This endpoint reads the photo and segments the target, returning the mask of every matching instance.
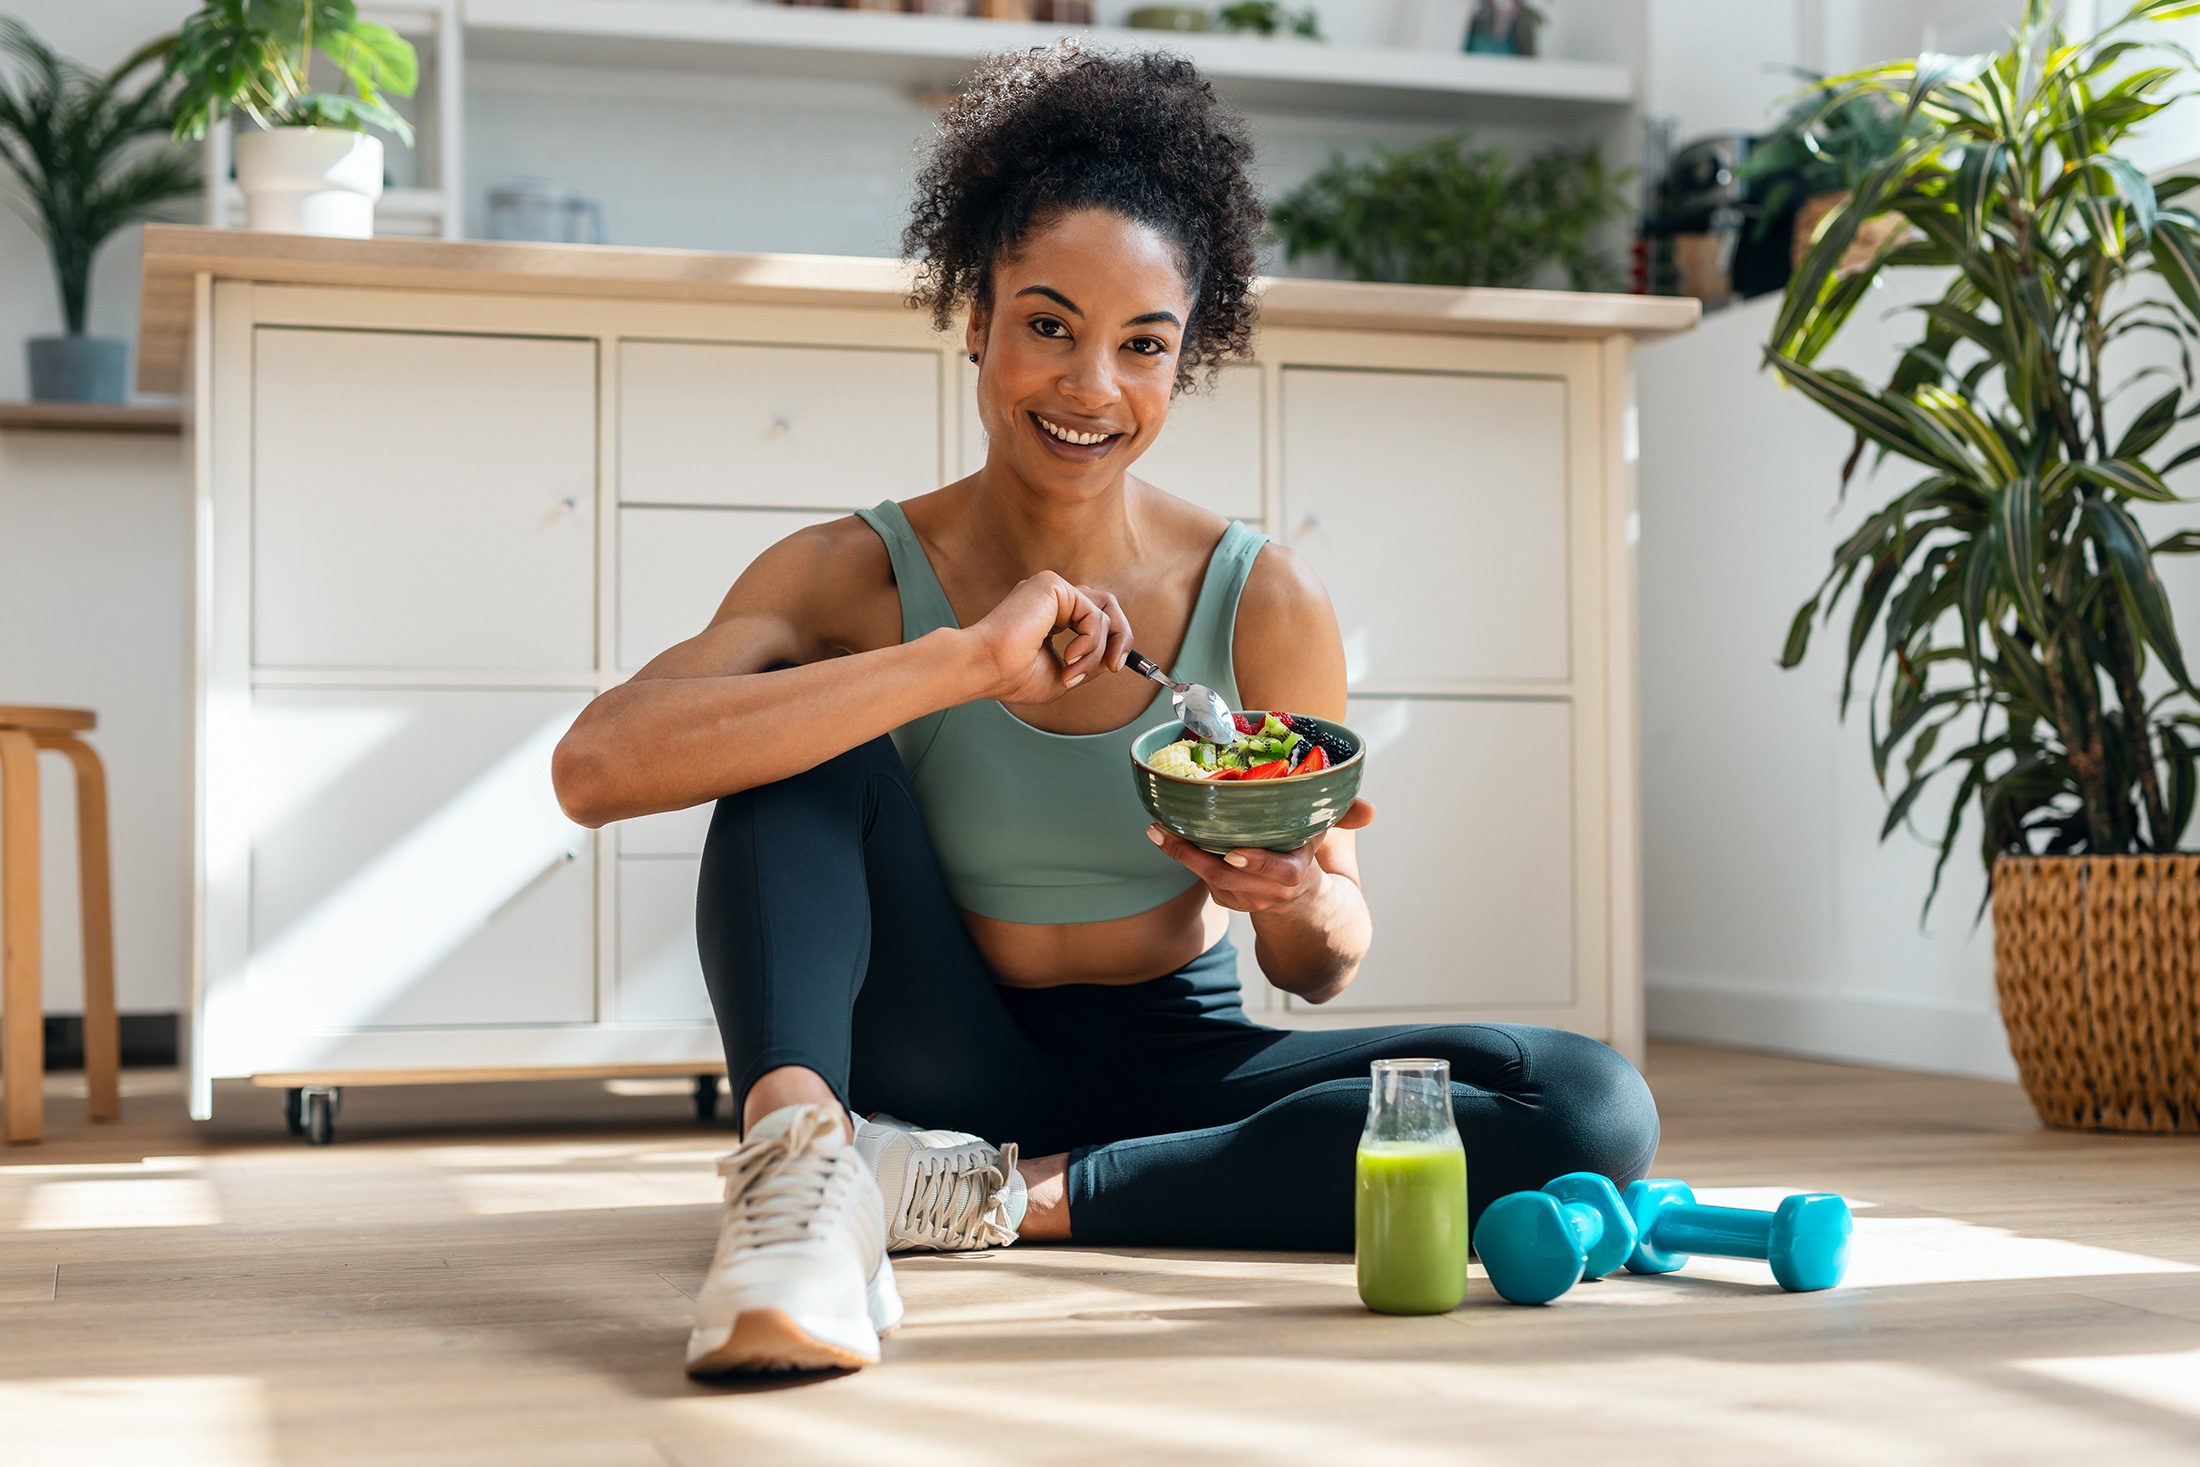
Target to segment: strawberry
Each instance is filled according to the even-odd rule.
[[[1261,726],[1261,719],[1246,713],[1240,712],[1232,715],[1236,727],[1239,733],[1249,735],[1257,731]]]
[[[1304,759],[1294,772],[1298,774],[1308,774],[1327,769],[1329,765],[1325,750],[1317,744],[1312,746]]]
[[[1283,760],[1276,760],[1258,766],[1246,772],[1242,778],[1249,780],[1263,780],[1283,777],[1288,771],[1288,763]]]

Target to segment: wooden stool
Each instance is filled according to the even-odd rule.
[[[42,1134],[43,1042],[40,912],[40,837],[38,749],[66,754],[74,768],[76,780],[84,972],[84,1049],[90,1118],[99,1122],[119,1119],[119,1043],[115,1001],[105,776],[96,752],[74,735],[97,726],[94,712],[81,709],[0,705],[0,929],[4,929],[5,951],[0,961],[0,1138],[9,1143],[36,1143]]]

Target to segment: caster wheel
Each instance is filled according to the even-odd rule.
[[[300,1095],[301,1131],[309,1146],[326,1146],[332,1142],[335,1122],[340,1109],[340,1093],[335,1087],[316,1086],[304,1088]]]
[[[698,1121],[708,1123],[715,1119],[719,1098],[720,1078],[715,1075],[699,1075],[694,1078],[693,1099]]]
[[[298,1087],[286,1088],[283,1106],[284,1117],[289,1134],[296,1136],[304,1136],[306,1129],[304,1120],[303,1091]]]

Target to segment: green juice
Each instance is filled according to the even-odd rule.
[[[1357,1287],[1364,1304],[1373,1311],[1394,1314],[1446,1313],[1460,1305],[1466,1289],[1469,1248],[1465,1159],[1461,1146],[1456,1142],[1363,1142],[1357,1153],[1356,1216]]]

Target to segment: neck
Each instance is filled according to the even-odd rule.
[[[1074,583],[1100,583],[1125,564],[1142,560],[1146,536],[1134,516],[1126,475],[1120,472],[1097,493],[1086,499],[1067,500],[1040,492],[1008,467],[991,458],[970,482],[971,503],[963,525],[973,550],[1015,581],[1049,569]]]

